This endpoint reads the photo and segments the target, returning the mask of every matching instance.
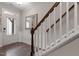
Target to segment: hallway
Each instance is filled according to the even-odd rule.
[[[16,2],[0,2],[0,55],[5,56],[61,56],[59,55],[64,56],[62,55],[66,56],[79,55],[79,24],[79,2],[23,2],[20,3]]]

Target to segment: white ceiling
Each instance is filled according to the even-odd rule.
[[[29,9],[38,7],[42,6],[46,5],[45,6],[50,4],[54,2],[23,2],[23,4],[21,5],[19,5],[15,2],[6,2],[4,3],[10,4],[16,7],[17,8],[21,9],[21,10],[25,9]]]

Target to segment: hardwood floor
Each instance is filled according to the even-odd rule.
[[[18,42],[4,46],[0,48],[0,56],[30,56],[31,48],[31,46],[27,44],[19,42]]]

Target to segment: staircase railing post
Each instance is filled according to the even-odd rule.
[[[34,52],[35,54],[34,49],[34,41],[33,37],[34,33],[33,27],[32,26],[31,33],[31,56],[34,56]]]

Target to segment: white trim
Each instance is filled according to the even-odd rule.
[[[55,39],[56,41],[56,24],[55,13],[56,12],[55,9],[55,7],[53,13],[54,11],[54,29]]]
[[[66,21],[67,25],[66,23],[67,26],[67,30],[66,28],[68,34],[69,22],[69,14],[68,10],[69,2],[67,2],[66,5],[67,11],[66,9],[67,13],[67,19],[66,17],[67,23]],[[67,34],[67,36],[68,36],[68,35]]]
[[[61,6],[62,8],[62,3],[60,1],[60,37],[62,34],[62,16],[61,18],[62,13],[62,9]]]
[[[77,11],[78,13],[77,8],[77,2],[74,2],[74,7],[75,5],[74,9],[75,8],[74,12],[74,16],[75,26],[75,30],[77,27]]]

